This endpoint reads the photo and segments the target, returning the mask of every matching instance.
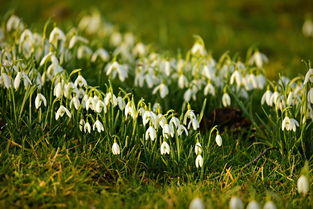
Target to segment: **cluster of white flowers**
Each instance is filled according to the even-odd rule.
[[[114,117],[111,111],[115,111],[116,115],[121,115],[123,121],[133,120],[137,125],[142,121],[143,126],[136,127],[143,130],[145,139],[153,141],[160,138],[162,142],[160,149],[162,155],[170,153],[171,148],[168,142],[175,137],[189,136],[189,130],[197,131],[199,127],[199,118],[189,106],[187,111],[181,118],[177,117],[173,109],[162,115],[160,104],[155,104],[152,110],[149,104],[144,104],[143,99],[136,103],[133,95],[122,90],[115,94],[112,86],[108,87],[106,92],[89,85],[83,76],[84,70],[76,69],[70,72],[64,67],[74,60],[86,59],[92,63],[96,62],[105,63],[104,71],[106,75],[113,79],[117,76],[122,83],[128,77],[131,61],[128,65],[117,62],[116,57],[119,53],[123,54],[126,50],[132,49],[126,57],[134,56],[130,59],[125,59],[125,53],[122,57],[126,60],[133,60],[137,56],[143,56],[146,52],[145,46],[141,43],[136,44],[134,38],[129,34],[123,35],[114,30],[106,31],[105,36],[109,36],[112,45],[116,47],[113,54],[115,54],[111,61],[108,51],[102,48],[97,48],[94,52],[90,45],[90,41],[81,35],[74,29],[67,33],[55,26],[47,36],[33,32],[29,29],[24,29],[24,25],[18,17],[12,15],[7,22],[7,27],[4,34],[5,38],[0,42],[1,62],[1,72],[0,79],[1,93],[8,95],[12,94],[29,96],[29,101],[33,103],[32,93],[27,95],[26,92],[34,92],[35,96],[34,104],[37,111],[45,111],[47,115],[51,113],[56,121],[64,120],[78,122],[77,127],[85,134],[94,134],[106,132],[107,116]],[[78,27],[92,34],[96,32],[102,24],[97,20],[98,16],[94,14],[83,18]],[[160,91],[161,97],[165,97],[169,91],[166,85],[161,83],[153,90],[156,92]],[[115,156],[121,153],[117,139],[113,141],[112,152]],[[19,47],[12,47],[9,40],[13,31],[17,37]],[[164,63],[164,68],[170,68],[169,64]],[[23,83],[24,89],[20,88]],[[199,165],[204,164],[199,161]],[[71,79],[76,76],[75,80]],[[120,48],[122,44],[124,48]]]
[[[309,69],[304,78],[298,77],[291,80],[286,77],[281,77],[276,85],[272,84],[273,91],[271,91],[269,86],[263,95],[261,101],[262,105],[266,104],[267,105],[274,108],[276,112],[285,112],[285,116],[282,120],[281,130],[283,130],[296,132],[296,130],[300,125],[298,121],[301,120],[302,124],[305,125],[307,120],[309,119],[313,120],[313,69]],[[300,115],[299,120],[290,116],[296,116],[295,113],[298,108],[300,111]]]

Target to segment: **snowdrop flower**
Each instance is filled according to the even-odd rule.
[[[98,57],[104,62],[108,61],[110,58],[109,54],[105,49],[99,48],[101,49],[96,50],[91,57],[91,62],[95,62],[98,58]]]
[[[198,141],[195,146],[195,153],[196,155],[200,155],[202,152],[202,147],[200,143]]]
[[[173,127],[168,124],[166,124],[161,128],[163,128],[162,131],[163,137],[168,138],[169,136],[173,137],[175,132],[174,133]]]
[[[243,81],[243,78],[239,71],[237,71],[237,70],[233,72],[230,78],[230,84],[234,84],[235,81],[236,83],[238,88],[239,88]]]
[[[305,175],[301,175],[297,182],[297,188],[299,193],[305,195],[309,192],[309,183],[308,179]]]
[[[200,125],[199,124],[198,120],[196,118],[192,118],[189,122],[187,128],[190,129],[191,124],[193,128],[195,130],[197,130],[198,129]]]
[[[22,30],[24,27],[22,22],[17,16],[13,15],[8,19],[6,27],[8,32],[9,31],[18,29]]]
[[[169,91],[167,86],[163,83],[160,84],[154,88],[154,89],[152,93],[155,94],[156,94],[157,91],[161,92],[160,93],[161,98],[164,98],[167,94],[168,96]]]
[[[119,155],[120,153],[120,147],[115,141],[112,146],[112,151],[113,155]]]
[[[82,45],[78,47],[77,54],[77,58],[79,59],[86,58],[88,59],[92,54],[93,53],[91,48],[85,45]]]
[[[156,139],[157,135],[156,131],[153,126],[150,126],[146,131],[145,135],[145,139],[148,140],[149,138],[153,141]]]
[[[95,112],[100,113],[102,112],[103,109],[105,113],[107,112],[107,108],[104,102],[100,100],[98,100],[95,107]]]
[[[123,98],[121,97],[117,97],[117,102],[120,110],[123,111],[125,107],[125,102]]]
[[[313,37],[313,23],[311,19],[306,19],[303,25],[302,30],[304,36],[309,37]]]
[[[244,207],[243,203],[240,198],[233,196],[230,201],[229,206],[230,209],[244,209]]]
[[[77,111],[80,105],[80,102],[78,98],[76,96],[72,98],[70,102],[70,107],[71,109],[73,104],[74,106]]]
[[[21,82],[22,74],[21,72],[18,72],[14,80],[14,84],[13,85],[16,91],[19,87]]]
[[[54,96],[58,97],[56,98],[61,98],[62,97],[64,92],[63,93],[63,88],[61,83],[59,82],[58,82],[55,87],[54,90]]]
[[[84,80],[83,76],[79,75],[76,79],[74,83],[74,84],[77,88],[78,86],[81,87],[87,87],[87,83],[85,79]]]
[[[205,207],[203,201],[199,198],[194,198],[191,202],[189,206],[189,209],[205,209]]]
[[[97,129],[97,130],[100,134],[103,130],[104,132],[104,128],[102,123],[98,120],[96,120],[96,121],[93,125],[93,130]]]
[[[275,204],[271,201],[267,201],[264,206],[263,209],[277,209]]]
[[[114,62],[107,65],[105,69],[106,71],[106,75],[110,75],[112,74],[113,79],[115,78],[118,73],[118,75],[120,80],[123,81],[128,77],[128,75],[127,68],[124,66],[119,64],[118,62],[114,61]]]
[[[46,98],[40,93],[38,93],[35,99],[35,106],[37,110],[41,105],[43,101],[44,106],[48,105],[47,104]]]
[[[308,84],[309,80],[312,84],[313,82],[313,68],[309,69],[305,76],[305,79],[303,84],[306,85],[307,82]]]
[[[255,51],[255,52],[252,56],[249,61],[249,64],[256,64],[257,67],[262,68],[264,63],[268,62],[268,58],[262,53],[258,52],[260,51]]]
[[[69,45],[69,49],[72,49],[75,45],[77,42],[81,42],[87,44],[88,44],[89,41],[85,38],[80,36],[74,35],[70,40]]]
[[[222,146],[222,137],[218,134],[217,133],[215,140],[218,146]]]
[[[249,202],[246,209],[261,209],[261,208],[257,201],[253,200]]]
[[[56,44],[58,42],[56,41],[62,40],[60,41],[65,41],[66,38],[62,30],[61,30],[57,27],[55,27],[51,32],[49,38],[49,42],[52,43]]]
[[[222,103],[224,107],[230,106],[231,102],[231,99],[228,93],[225,92],[222,97]]]
[[[146,48],[144,44],[140,42],[138,43],[137,43],[133,49],[133,54],[136,56],[143,56],[146,52]]]
[[[79,123],[79,127],[80,131],[84,131],[83,130],[85,123],[84,119],[81,119]]]
[[[188,87],[188,81],[186,77],[182,74],[181,74],[178,79],[178,87],[182,89],[186,87],[187,85]]]
[[[197,55],[204,56],[206,55],[206,51],[203,45],[204,44],[202,44],[197,41],[196,41],[191,50],[191,54],[193,55]]]
[[[86,133],[88,133],[86,132],[91,133],[91,126],[89,122],[85,122],[84,127],[84,132]]]
[[[165,141],[163,141],[162,145],[161,143],[161,148],[160,149],[161,155],[168,154],[170,153],[170,148],[169,144]]]
[[[299,127],[299,123],[294,119],[292,118],[290,119],[287,115],[282,122],[282,130],[285,131],[283,130],[291,131],[291,130],[295,132],[296,131],[296,127]]]
[[[132,101],[129,101],[126,106],[125,109],[125,116],[127,120],[127,116],[130,115],[134,120],[136,117],[136,111],[131,102]]]
[[[177,132],[178,136],[182,135],[182,134],[184,131],[187,137],[188,135],[188,131],[184,125],[180,124],[177,130]]]
[[[5,73],[1,73],[2,80],[5,88],[9,89],[11,86],[11,80],[10,76],[9,76]]]
[[[207,96],[209,92],[212,96],[215,96],[215,90],[214,86],[210,83],[209,83],[205,86],[204,91],[204,95]]]
[[[195,161],[196,167],[197,168],[199,168],[203,167],[203,159],[201,155],[199,155],[201,154],[197,155],[197,157]]]
[[[192,119],[196,118],[196,116],[193,110],[190,109],[190,105],[188,105],[188,109],[184,116],[183,122],[186,126],[187,122],[187,119],[193,120]]]
[[[262,106],[266,101],[266,103],[269,107],[270,106],[272,105],[271,100],[271,98],[273,93],[269,90],[267,90],[263,95],[261,101]]]
[[[56,114],[55,119],[58,120],[61,116],[62,118],[65,112],[69,118],[71,118],[71,114],[67,108],[62,105],[61,105],[57,111]]]
[[[313,88],[311,88],[308,93],[307,95],[307,99],[309,103],[313,104]]]
[[[260,74],[256,76],[257,84],[257,88],[262,89],[263,89],[266,83],[266,78],[261,74]]]
[[[180,122],[178,118],[173,116],[170,121],[169,124],[170,126],[175,127],[177,128],[175,129],[178,129],[180,125]]]
[[[275,90],[271,97],[269,103],[270,105],[268,106],[272,106],[274,103],[276,106],[277,102],[277,101],[280,96],[280,94],[276,91]]]

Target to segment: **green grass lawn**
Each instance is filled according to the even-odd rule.
[[[232,196],[240,197],[245,206],[252,200],[257,200],[262,207],[267,201],[272,200],[278,208],[313,208],[313,194],[310,190],[307,195],[298,194],[297,181],[301,174],[307,175],[312,190],[312,120],[307,117],[307,122],[303,122],[310,105],[309,89],[313,89],[313,84],[309,81],[301,87],[313,56],[313,39],[302,35],[303,22],[313,9],[312,1],[260,1],[186,1],[98,1],[50,1],[22,0],[0,1],[1,29],[5,38],[0,38],[0,163],[0,208],[188,208],[191,201],[198,196],[202,199],[206,208],[229,208],[229,202]],[[74,82],[78,75],[83,75],[89,84],[83,87],[88,98],[96,95],[104,101],[107,94],[114,93],[139,112],[140,108],[162,114],[168,121],[175,116],[181,121],[191,107],[201,122],[199,128],[187,127],[189,135],[165,134],[157,124],[157,139],[146,140],[145,132],[147,127],[143,120],[127,114],[110,98],[105,112],[88,110],[82,105],[77,109],[71,106],[75,91],[68,96],[57,96],[56,86],[70,81]],[[76,29],[81,17],[95,10],[100,11],[101,15],[123,34],[131,32],[151,50],[143,56],[134,56],[129,59],[121,53],[115,56],[114,52],[119,45],[113,46],[110,41],[112,34],[89,34],[82,29]],[[216,76],[225,80],[220,86],[214,81],[215,95],[204,95],[201,88],[213,81],[203,79],[206,75],[198,73],[198,69],[210,62],[210,56],[193,53],[190,49],[195,41],[194,34],[202,36],[206,48],[216,61]],[[175,60],[171,64],[173,72],[163,72],[163,65],[154,69],[159,82],[168,86],[168,92],[164,99],[161,93],[154,94],[152,87],[135,85],[134,81],[140,72],[140,67],[170,59]],[[19,16],[32,32],[43,33],[44,41],[34,42],[30,57],[22,48],[21,31],[9,31],[5,23],[12,12]],[[241,95],[241,90],[228,80],[235,69],[256,76],[266,74],[269,79],[264,87],[247,87],[247,97]],[[287,101],[288,94],[300,86],[301,99],[293,104],[261,105],[261,98],[267,88],[279,92]],[[186,77],[200,82],[201,92],[197,92],[195,100],[185,101],[187,87],[178,88],[178,60],[183,60]],[[69,48],[69,39],[77,34],[89,39],[88,45],[83,39],[78,43],[91,48],[92,52],[79,58],[79,44]],[[105,67],[115,61],[124,64],[128,72],[126,79],[109,74]],[[251,47],[257,48],[269,58],[269,62],[261,66],[249,61],[254,56],[248,53]],[[281,130],[283,121],[287,116],[295,119],[300,123],[294,132]],[[110,58],[106,61],[90,61],[93,54],[100,46],[108,51]],[[229,121],[211,124],[212,112],[219,109]],[[48,40],[55,26],[61,28],[65,34],[64,40]],[[93,124],[98,119],[103,122],[103,130],[100,134],[95,129],[88,133],[87,122]],[[25,72],[33,82],[28,86],[24,85],[27,79],[23,77],[20,86],[15,88],[18,72]],[[46,96],[47,104],[35,109],[37,92]],[[171,148],[170,154],[160,155],[160,148],[165,140]],[[66,112],[59,118],[55,118],[57,110],[62,105],[68,108],[71,116]],[[50,66],[56,63],[64,69],[51,77]],[[231,97],[230,113],[224,107],[224,97],[226,93]],[[111,153],[113,142],[119,142],[120,154]],[[280,73],[292,79],[283,85],[283,79],[276,81]],[[214,138],[221,133],[223,140],[222,146],[217,145]],[[195,160],[199,155],[203,156],[203,165],[196,167]],[[195,154],[196,141],[202,145],[200,154]],[[6,76],[11,77],[12,86],[6,87]],[[162,109],[152,110],[155,102],[159,102]],[[302,168],[307,160],[310,170],[305,172]],[[240,113],[240,124],[235,123],[239,116],[231,115]],[[44,57],[48,52],[52,53],[44,63]],[[47,53],[42,52],[46,43]],[[84,122],[83,129],[80,123],[83,118]],[[153,127],[152,118],[148,126]],[[240,64],[247,66],[240,70]],[[230,127],[226,122],[238,127]],[[156,121],[161,124],[162,117]],[[40,73],[39,82],[36,73]]]

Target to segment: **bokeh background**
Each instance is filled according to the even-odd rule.
[[[49,17],[61,25],[70,22],[77,23],[80,14],[96,9],[109,21],[120,26],[120,30],[131,31],[146,43],[150,43],[159,50],[167,51],[171,53],[184,52],[190,48],[194,40],[193,35],[197,34],[203,37],[207,47],[216,58],[226,51],[233,55],[238,52],[243,58],[249,47],[256,46],[269,57],[270,61],[266,68],[268,76],[274,78],[281,73],[286,75],[293,76],[306,71],[305,65],[301,60],[313,60],[313,39],[303,36],[302,27],[306,18],[313,18],[313,0],[193,0],[181,0],[177,1],[169,0],[120,0],[116,1],[110,0],[60,0],[56,1],[50,0],[0,0],[0,10],[2,19],[6,13],[13,11],[29,25],[35,26],[44,23]]]

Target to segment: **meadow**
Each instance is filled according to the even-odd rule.
[[[80,11],[87,2],[76,5],[74,1],[65,1],[43,11],[44,4],[34,1],[20,1],[5,2],[1,9],[0,46],[0,162],[0,208],[188,208],[192,209],[215,208],[265,208],[312,208],[313,202],[311,188],[313,141],[313,68],[311,62],[313,50],[313,23],[309,15],[303,16],[302,8],[311,8],[303,1],[282,4],[278,1],[249,3],[244,1],[223,7],[221,3],[197,3],[183,2],[177,6],[178,15],[166,16],[177,3],[173,2],[154,1],[149,4],[138,0],[130,4],[123,2],[99,2],[99,8]],[[162,16],[150,24],[147,18],[156,13]],[[204,19],[209,16],[211,21],[210,31],[206,31]],[[233,14],[221,15],[233,8]],[[241,21],[248,17],[252,16],[249,21]],[[200,12],[205,8],[207,13]],[[29,11],[21,9],[28,7]]]

